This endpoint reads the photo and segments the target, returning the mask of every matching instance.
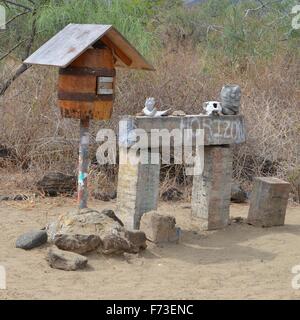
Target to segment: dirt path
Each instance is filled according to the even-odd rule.
[[[160,210],[175,215],[179,226],[184,230],[181,244],[158,247],[152,245],[138,258],[129,263],[123,258],[111,258],[93,254],[89,256],[89,269],[77,272],[67,272],[49,268],[45,259],[46,246],[27,252],[14,247],[17,236],[31,229],[43,227],[47,221],[52,220],[58,215],[76,206],[75,201],[71,199],[50,199],[39,202],[2,202],[0,206],[0,265],[5,266],[7,273],[7,290],[0,290],[0,299],[203,299],[274,299],[296,299],[300,298],[300,290],[293,290],[291,284],[293,276],[291,270],[294,265],[300,264],[300,207],[289,207],[287,215],[286,226],[267,229],[256,228],[243,224],[233,224],[225,230],[209,232],[200,232],[197,226],[197,219],[191,219],[189,204],[182,203],[160,204]],[[232,205],[231,216],[247,216],[248,205]],[[114,207],[116,203],[103,203],[98,201],[90,203],[90,207],[100,209],[107,207]]]

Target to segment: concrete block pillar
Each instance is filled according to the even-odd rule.
[[[132,229],[139,229],[140,225],[140,221],[143,213],[157,209],[159,194],[160,163],[158,164],[150,164],[150,159],[148,164],[139,163],[139,154],[130,152],[128,155],[128,162],[119,165],[117,200],[117,208],[121,218],[127,228]],[[120,147],[120,157],[124,156],[124,152],[127,152],[128,149]],[[151,153],[147,150],[149,157]]]
[[[286,210],[288,202],[289,194],[291,187],[290,183],[274,177],[259,177],[255,178],[253,190],[251,194],[250,205],[248,216],[248,223],[257,226],[265,227],[278,226],[284,225]]]
[[[192,214],[207,221],[207,229],[211,230],[223,228],[227,226],[229,221],[229,213],[231,192],[232,172],[232,149],[228,146],[205,146],[204,155],[204,167],[202,175],[194,176],[193,180],[192,199]]]

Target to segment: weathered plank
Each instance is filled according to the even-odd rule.
[[[204,129],[204,145],[222,145],[239,144],[245,142],[246,138],[244,118],[242,115],[222,116],[190,115],[186,116],[149,117],[143,116],[125,116],[121,117],[121,127],[125,129],[120,134],[120,138],[126,140],[126,129],[127,131],[127,136],[132,138],[132,133],[130,136],[130,131],[133,129],[143,129],[148,133],[150,133],[154,130],[162,130],[166,129],[172,132],[172,130],[182,131],[185,129],[193,129],[192,141],[194,146],[195,142],[195,137],[194,133],[198,129]],[[182,146],[182,141],[178,141],[179,145],[176,145],[174,140],[174,146]],[[147,147],[150,145],[150,134],[149,135],[149,141]],[[162,141],[162,146],[165,146],[165,141]],[[127,143],[124,140],[121,144]],[[132,140],[130,144],[135,143]],[[166,141],[168,147],[169,141]]]
[[[88,24],[69,24],[24,61],[27,64],[33,64],[54,66],[64,68],[68,66],[91,46],[103,37],[109,47],[115,51],[116,66],[127,67],[135,69],[154,70],[153,66],[146,61],[143,57],[112,25]]]

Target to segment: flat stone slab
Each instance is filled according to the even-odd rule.
[[[16,241],[16,248],[20,248],[25,250],[29,250],[42,245],[46,243],[48,238],[47,233],[48,232],[41,230],[37,230],[39,231],[34,231],[28,232],[20,236]]]
[[[131,129],[143,129],[149,133],[153,130],[161,130],[166,129],[170,131],[174,129],[181,129],[179,130],[188,129],[204,129],[204,145],[220,145],[239,144],[245,142],[246,138],[244,118],[242,115],[225,115],[217,116],[197,115],[175,116],[170,116],[158,117],[136,116],[125,116],[121,118],[120,129],[120,145],[126,145],[126,140],[125,136]],[[195,136],[192,137],[195,141]],[[161,145],[164,145],[163,140]]]

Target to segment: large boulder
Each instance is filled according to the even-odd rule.
[[[122,226],[121,223],[110,217],[105,213],[90,209],[83,209],[74,212],[70,212],[59,216],[57,220],[47,226],[48,235],[50,240],[54,242],[56,234],[69,234],[92,235],[98,235],[102,240],[106,235],[111,234],[112,230]]]
[[[37,230],[39,231],[34,231],[28,232],[20,236],[16,241],[16,248],[20,248],[25,250],[29,250],[40,246],[46,243],[47,241],[47,232],[43,230]]]
[[[47,253],[47,257],[46,258],[50,266],[53,268],[69,271],[74,271],[76,270],[85,268],[87,265],[88,259],[85,257],[81,255],[71,252],[64,251],[59,249],[55,247],[51,247],[48,251]]]
[[[139,231],[130,231],[124,228],[122,221],[117,216],[113,210],[106,209],[101,212],[89,209],[84,209],[82,210],[61,215],[56,221],[47,226],[47,229],[50,241],[54,242],[60,249],[62,249],[79,253],[86,253],[94,250],[101,251],[105,254],[119,254],[124,252],[135,253],[147,248],[145,232]]]
[[[79,254],[83,254],[96,250],[101,244],[102,246],[102,241],[98,235],[90,235],[70,234],[56,234],[54,240],[55,245],[60,249],[63,250],[74,252]]]

